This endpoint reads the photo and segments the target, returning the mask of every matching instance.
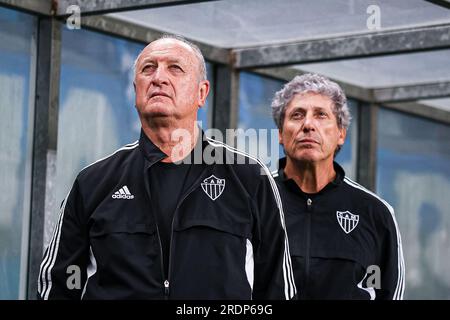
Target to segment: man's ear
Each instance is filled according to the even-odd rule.
[[[284,145],[283,143],[282,134],[282,130],[280,129],[278,129],[278,132],[279,144]]]
[[[135,81],[133,81],[133,85],[135,93],[136,93],[136,86]]]
[[[344,128],[340,128],[339,131],[338,145],[343,145],[345,141],[347,130]]]
[[[209,93],[210,88],[210,84],[208,80],[203,80],[205,81],[201,81],[199,85],[199,90],[198,103],[199,107],[203,107],[206,102],[207,97]]]

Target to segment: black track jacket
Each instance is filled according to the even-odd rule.
[[[402,299],[404,288],[404,264],[400,234],[397,225],[392,207],[378,196],[346,177],[343,169],[335,162],[336,178],[318,193],[310,194],[303,193],[294,181],[285,177],[284,170],[286,158],[279,161],[279,170],[274,174],[282,199],[290,245],[290,250],[299,299]]]
[[[163,278],[162,253],[157,225],[152,211],[148,171],[153,164],[166,157],[142,132],[139,141],[123,147],[110,156],[98,161],[82,170],[78,175],[71,190],[61,206],[60,215],[53,237],[45,253],[41,264],[38,287],[38,297],[42,299],[291,299],[296,293],[289,252],[280,197],[275,182],[265,166],[258,161],[222,143],[205,137],[203,133],[190,156],[197,164],[191,164],[187,178],[190,182],[179,201],[173,218],[168,279]],[[214,156],[215,163],[207,163],[201,153]],[[75,276],[78,267],[81,278],[78,285]]]

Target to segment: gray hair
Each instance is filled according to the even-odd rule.
[[[295,95],[310,92],[320,94],[330,98],[334,105],[333,113],[335,114],[339,128],[343,128],[347,130],[350,124],[351,118],[347,103],[347,99],[344,92],[338,84],[321,75],[313,73],[308,73],[296,77],[285,85],[280,91],[276,92],[271,105],[272,109],[272,115],[278,129],[282,130],[286,108]]]
[[[163,39],[172,39],[177,40],[186,44],[193,50],[196,57],[199,63],[199,67],[200,81],[207,80],[207,78],[206,63],[202,53],[198,46],[187,40],[183,37],[179,35],[169,34],[165,34],[151,42],[150,43]],[[141,51],[138,56],[135,60],[133,66],[134,72],[135,77],[136,75],[136,71],[137,63],[142,53],[142,51]]]

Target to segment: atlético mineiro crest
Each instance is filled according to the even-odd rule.
[[[215,200],[222,194],[225,187],[225,179],[220,179],[213,175],[211,175],[211,176],[205,179],[204,180],[201,184],[203,190],[213,201]]]
[[[355,229],[358,224],[359,220],[359,215],[352,214],[351,212],[347,211],[342,212],[340,211],[336,211],[337,220],[339,224],[346,234],[348,234]]]

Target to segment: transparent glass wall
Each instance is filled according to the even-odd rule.
[[[241,72],[239,81],[238,128],[242,130],[237,137],[237,148],[243,150],[260,159],[268,166],[271,171],[277,170],[278,164],[278,159],[284,156],[284,152],[279,144],[278,134],[278,130],[273,120],[271,112],[271,104],[274,94],[281,89],[285,82],[281,80],[265,77],[253,73],[245,72]]]
[[[35,53],[37,25],[37,19],[30,15],[0,7],[0,182],[0,299],[12,299],[25,298],[25,285],[27,262],[28,234],[30,202],[32,137],[33,120]]]
[[[62,55],[60,85],[57,156],[56,163],[55,206],[47,211],[44,244],[48,243],[58,212],[59,205],[69,191],[77,174],[81,169],[97,160],[110,154],[123,145],[134,142],[139,138],[140,124],[134,105],[134,96],[133,79],[134,75],[133,64],[135,59],[145,45],[82,29],[69,30],[63,25],[62,38]]]
[[[243,130],[238,136],[237,143],[237,147],[255,156],[258,156],[269,168],[272,171],[277,169],[277,162],[270,161],[284,156],[283,150],[278,141],[278,132],[271,114],[271,103],[275,92],[279,91],[285,83],[285,81],[270,78],[247,72],[241,72],[240,76],[238,128]],[[358,103],[350,98],[348,103],[352,117],[351,125],[347,133],[346,141],[336,159],[344,168],[348,176],[353,179],[356,175],[356,158],[357,136],[358,110]]]
[[[377,180],[377,192],[394,207],[402,237],[406,271],[406,284],[405,299],[450,299],[450,274],[447,269],[450,264],[450,204],[449,200],[450,190],[450,126],[381,108],[378,119]]]

